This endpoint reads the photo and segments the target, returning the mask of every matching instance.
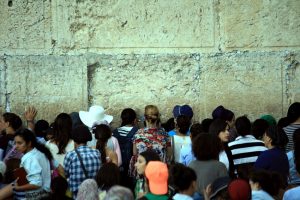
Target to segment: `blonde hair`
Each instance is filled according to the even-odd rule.
[[[147,105],[145,108],[144,117],[145,115],[145,120],[152,124],[156,122],[158,124],[160,120],[159,114],[159,110],[158,110],[157,106],[153,105]]]

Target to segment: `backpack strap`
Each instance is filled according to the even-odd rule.
[[[130,131],[127,136],[128,137],[130,138],[134,136],[133,135],[138,131],[138,128],[134,126]]]
[[[175,163],[175,143],[174,139],[175,141],[174,136],[171,136],[171,141],[172,153],[171,157],[172,156],[170,161],[172,165],[173,164]]]
[[[85,168],[83,163],[82,158],[79,153],[77,149],[75,149],[75,151],[80,161],[81,168],[82,168],[85,175],[86,179],[88,178],[87,172]]]

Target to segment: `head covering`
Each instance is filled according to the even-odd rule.
[[[99,125],[101,122],[105,121],[108,123],[109,123],[113,120],[113,116],[109,115],[106,115],[105,112],[104,108],[101,106],[91,106],[88,112],[84,111],[79,111],[79,115],[80,119],[84,124],[90,128],[91,128],[95,125]]]
[[[222,115],[225,108],[221,105],[217,107],[213,110],[212,115],[213,119],[223,118],[222,117]]]
[[[270,126],[275,126],[276,124],[276,120],[273,116],[269,115],[263,115],[259,118],[262,119],[263,119],[267,121]]]
[[[2,161],[0,161],[0,174],[2,174],[2,178],[3,177],[6,171],[6,166],[4,162]]]
[[[248,182],[242,179],[234,179],[228,186],[228,193],[231,200],[246,200],[251,198],[251,188]]]
[[[83,124],[81,120],[80,121],[79,112],[73,112],[69,114],[72,120],[72,129],[73,129],[78,126]]]
[[[162,195],[167,193],[168,191],[168,169],[166,164],[160,161],[150,161],[147,165],[145,170],[145,174],[147,178],[148,179],[150,192],[157,195]]]
[[[81,125],[76,127],[72,130],[71,134],[71,138],[75,141],[73,142],[80,143],[85,143],[92,140],[92,136],[90,131],[89,131],[88,127],[85,126],[85,125]]]
[[[174,118],[176,118],[181,115],[184,115],[189,117],[190,118],[194,117],[193,116],[193,112],[192,108],[188,105],[179,106],[181,105],[176,105],[173,109],[173,114]]]
[[[99,199],[98,194],[98,187],[96,181],[93,179],[85,179],[87,180],[83,181],[79,187],[76,200],[97,200]]]
[[[211,194],[209,198],[211,199],[215,197],[219,192],[226,188],[227,188],[228,185],[231,179],[230,178],[230,177],[225,176],[227,177],[221,177],[217,179],[212,183],[211,188]]]
[[[128,188],[121,186],[112,186],[108,191],[104,199],[105,200],[134,200],[134,197],[132,193]]]

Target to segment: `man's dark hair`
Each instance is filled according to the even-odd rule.
[[[237,118],[235,124],[237,132],[240,136],[251,135],[251,123],[249,119],[248,120],[247,116],[242,116]]]

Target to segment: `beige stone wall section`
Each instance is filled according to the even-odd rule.
[[[8,99],[11,111],[21,114],[24,113],[25,107],[29,105],[35,105],[39,111],[38,118],[44,118],[52,121],[56,115],[61,112],[65,112],[69,113],[73,111],[78,111],[78,109],[86,109],[87,105],[87,88],[86,61],[81,57],[77,57],[45,56],[41,57],[31,56],[15,56],[6,58],[7,68],[7,84],[6,92],[10,94]]]
[[[50,22],[51,11],[49,1],[39,0],[13,0],[10,7],[7,3],[10,1],[4,0],[0,2],[0,10],[1,8],[0,17],[1,24],[0,29],[0,49],[5,49],[9,50],[13,52],[23,51],[23,52],[27,49],[35,49],[37,52],[42,50],[45,48],[49,48],[50,44],[50,30],[51,20]]]
[[[242,1],[229,0],[227,1],[220,1],[224,10],[221,13],[221,18],[224,19],[225,45],[227,48],[232,49],[236,48],[249,49],[255,48],[256,49],[270,47],[300,47],[300,36],[299,32],[300,28],[300,4],[298,0],[274,1],[248,0]]]
[[[223,105],[227,108],[231,108],[235,112],[237,116],[247,114],[251,119],[255,119],[266,113],[272,113],[277,118],[282,117],[283,94],[284,90],[283,85],[283,78],[281,73],[283,68],[282,63],[283,55],[271,53],[268,54],[246,53],[237,52],[237,53],[222,55],[207,56],[201,63],[205,72],[201,78],[203,81],[203,96],[202,109],[204,116],[209,116],[214,108],[218,105]]]
[[[36,105],[40,112],[38,118],[44,118],[51,121],[60,112],[87,110],[89,105],[101,104],[115,117],[114,126],[118,125],[120,112],[124,107],[134,107],[141,115],[146,104],[158,104],[164,121],[171,116],[173,106],[177,104],[190,104],[194,108],[196,121],[209,117],[213,108],[221,104],[235,111],[237,115],[246,114],[253,120],[262,114],[270,113],[278,118],[286,114],[287,107],[294,101],[300,101],[300,0],[245,0],[241,1],[231,0],[186,0],[182,1],[164,0],[65,0],[2,0],[0,4],[0,111],[7,109],[22,114],[25,106],[29,104]]]
[[[175,48],[214,47],[214,20],[213,1],[209,0],[197,1],[198,0],[176,1],[155,0],[141,0],[137,1],[133,0],[124,1],[118,0],[99,0],[97,1],[91,0],[85,1],[58,1],[52,6],[55,10],[57,23],[55,25],[56,31],[59,33],[58,44],[65,48],[162,48]]]

